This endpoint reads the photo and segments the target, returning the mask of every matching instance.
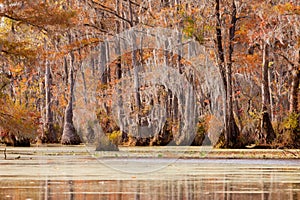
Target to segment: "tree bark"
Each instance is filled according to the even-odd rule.
[[[216,14],[216,42],[217,48],[218,62],[218,66],[222,77],[223,83],[225,89],[227,88],[226,71],[224,66],[225,64],[225,60],[223,44],[223,39],[221,26],[221,22],[220,5],[220,0],[216,0],[216,8],[215,6]]]
[[[76,145],[81,143],[81,139],[80,138],[77,134],[73,123],[73,106],[74,86],[74,56],[73,52],[70,53],[71,57],[71,60],[69,68],[69,81],[70,86],[69,91],[69,95],[68,104],[65,111],[65,119],[63,132],[62,136],[61,143],[65,145]]]
[[[139,64],[137,57],[137,53],[138,51],[136,41],[136,34],[133,30],[132,35],[132,65],[134,72],[134,85],[134,89],[135,107],[137,115],[136,116],[137,130],[136,135],[139,139],[140,135],[140,115],[141,105],[140,94],[139,72],[139,68],[140,68]],[[128,1],[129,5],[129,9],[130,25],[132,28],[134,25],[132,4],[131,1]]]
[[[42,141],[45,142],[44,140],[45,140],[49,143],[53,143],[57,142],[57,137],[53,127],[53,115],[51,107],[51,97],[52,99],[51,91],[52,79],[51,74],[51,70],[50,65],[48,60],[47,59],[45,66],[45,114],[45,134],[46,135],[42,136]]]
[[[218,58],[218,64],[221,76],[222,76],[223,84],[225,91],[225,100],[224,107],[225,113],[224,117],[225,125],[225,131],[224,136],[225,140],[225,144],[224,146],[228,148],[237,146],[237,140],[239,132],[237,125],[234,118],[233,109],[233,99],[232,78],[232,70],[233,58],[232,60],[233,52],[233,43],[235,35],[236,25],[237,21],[236,14],[236,6],[234,0],[232,0],[231,8],[232,10],[230,17],[231,17],[231,21],[229,25],[229,30],[228,53],[226,58],[225,56],[225,50],[223,46],[224,38],[223,40],[223,35],[221,19],[220,6],[220,0],[216,0],[216,5],[215,9],[216,13],[216,42]]]
[[[119,88],[117,88],[118,102],[118,118],[120,121],[119,127],[122,134],[122,142],[126,142],[128,140],[128,136],[124,129],[123,119],[124,113],[123,103],[122,90]],[[121,48],[120,40],[118,37],[116,41],[116,50],[115,50],[118,57],[117,60],[116,69],[116,73],[115,75],[117,80],[120,80],[122,77],[122,67]],[[122,15],[120,10],[122,2],[122,0],[116,0],[116,10],[117,14]],[[116,20],[116,24],[115,25],[117,34],[119,34],[120,33],[122,29],[121,24],[119,20]]]
[[[290,112],[293,113],[297,113],[299,111],[298,106],[299,102],[298,98],[299,94],[299,87],[300,73],[299,69],[294,69],[292,73],[292,81],[291,88],[290,105]]]
[[[137,51],[136,37],[135,33],[133,30],[132,37],[132,65],[134,72],[134,81],[135,99],[135,103],[137,107],[138,112],[139,111],[141,106],[139,88],[139,64],[137,60],[137,55],[138,49]],[[127,1],[129,2],[130,22],[131,27],[135,26],[134,25],[133,16],[133,12],[132,5],[131,1]]]
[[[263,53],[262,74],[262,89],[261,87],[262,95],[262,109],[261,130],[260,137],[261,142],[269,144],[275,139],[275,133],[271,123],[270,114],[270,95],[268,75],[269,61],[269,45],[265,43],[263,45]]]
[[[299,94],[300,86],[299,88],[300,80],[300,50],[298,53],[299,59],[298,57],[298,62],[294,67],[293,65],[292,78],[291,89],[291,93],[289,101],[289,106],[290,114],[292,115],[296,115],[298,124],[292,131],[292,132],[290,136],[292,141],[291,142],[295,148],[299,148],[300,144],[300,136],[299,132],[300,128],[300,117],[298,105],[299,105],[299,101],[298,96],[299,98]]]
[[[134,32],[133,31],[132,53],[132,65],[134,72],[134,84],[135,98],[135,102],[137,110],[139,111],[141,106],[140,95],[139,89],[140,85],[139,80],[139,64],[137,58],[137,52],[138,52],[136,44],[136,37]]]
[[[223,142],[225,143],[224,148],[227,144],[228,138],[228,124],[227,105],[227,87],[226,70],[224,66],[225,66],[225,59],[223,45],[223,39],[221,25],[220,3],[220,0],[215,0],[215,7],[216,27],[216,38],[215,42],[217,47],[217,53],[218,67],[221,75],[222,81],[223,86],[225,90],[224,109],[224,125],[225,123],[224,137],[225,141]]]
[[[300,78],[300,50],[298,54],[299,57],[298,64],[299,65],[293,66],[292,75],[291,92],[289,103],[290,108],[289,106],[290,113],[298,113],[299,110],[298,109],[299,99],[298,101]]]
[[[232,78],[232,70],[233,58],[232,60],[234,47],[233,43],[235,35],[237,19],[236,16],[237,12],[235,2],[236,1],[232,0],[232,6],[231,21],[229,31],[229,45],[228,64],[226,65],[227,79],[227,106],[228,122],[229,120],[227,135],[228,140],[227,143],[227,147],[233,147],[238,146],[238,139],[239,131],[236,122],[234,118],[233,109],[233,99]]]

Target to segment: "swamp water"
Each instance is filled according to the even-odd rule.
[[[33,199],[84,199],[88,200],[109,199],[233,199],[300,199],[300,160],[248,159],[175,159],[160,157],[133,157],[127,156],[121,152],[117,154],[111,152],[109,156],[90,151],[86,152],[82,149],[73,148],[46,148],[8,149],[7,160],[0,159],[0,199]]]

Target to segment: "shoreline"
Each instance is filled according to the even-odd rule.
[[[128,147],[120,146],[118,151],[95,151],[95,146],[78,145],[70,146],[66,146],[58,144],[45,144],[43,145],[33,145],[30,147],[20,147],[0,146],[0,160],[8,160],[12,157],[15,158],[19,155],[19,159],[34,159],[35,157],[46,156],[50,158],[57,156],[91,156],[97,158],[169,158],[192,159],[300,159],[300,149],[215,149],[209,146],[204,147],[192,146],[168,146],[134,147]]]

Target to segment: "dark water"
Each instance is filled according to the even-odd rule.
[[[1,180],[0,185],[0,199],[55,199],[84,199],[88,200],[109,199],[209,199],[239,200],[260,199],[264,200],[283,199],[293,200],[300,199],[300,160],[200,160],[194,159],[186,160],[180,159],[175,161],[166,159],[117,159],[88,159],[84,157],[76,157],[69,156],[65,157],[36,160],[0,161]],[[145,168],[156,169],[150,172]]]

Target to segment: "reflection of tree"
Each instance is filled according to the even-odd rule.
[[[50,185],[50,180],[48,180],[47,176],[44,183],[45,185],[44,186],[45,190],[44,195],[44,199],[50,199],[50,195],[49,195],[51,192],[49,187]]]
[[[185,176],[173,177],[162,180],[104,180],[57,180],[55,181],[46,179],[41,181],[35,185],[30,181],[26,180],[10,181],[0,182],[0,197],[9,195],[15,199],[24,199],[29,197],[33,199],[43,199],[47,200],[66,199],[70,200],[77,199],[113,199],[117,200],[126,199],[216,199],[230,200],[251,199],[267,200],[274,199],[289,199],[294,200],[299,199],[299,194],[300,184],[291,181],[283,178],[282,173],[287,173],[287,171],[270,173],[262,172],[256,169],[241,173],[238,171],[227,171],[219,174],[208,170],[201,175],[193,176]]]
[[[227,178],[228,175],[226,173],[224,183],[224,191],[223,189],[224,195],[224,200],[228,200],[232,199],[231,196],[231,192],[232,188],[230,178]]]
[[[74,196],[74,185],[72,180],[69,180],[68,182],[70,190],[69,188],[69,193],[70,191],[69,195],[70,193],[69,200],[74,200],[75,199]]]
[[[298,183],[293,183],[291,184],[292,186],[290,191],[291,195],[290,193],[291,199],[295,200],[300,198],[300,196],[299,192],[295,192],[298,191],[300,191],[300,184]]]
[[[122,195],[121,191],[123,191],[123,181],[117,180],[117,187],[116,187],[118,192],[117,195],[116,200],[121,200],[122,198],[123,200]]]
[[[142,198],[141,197],[141,192],[140,185],[140,181],[137,182],[135,197],[134,199],[137,200],[144,199]]]

